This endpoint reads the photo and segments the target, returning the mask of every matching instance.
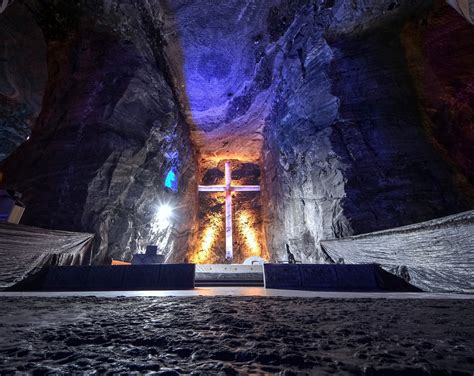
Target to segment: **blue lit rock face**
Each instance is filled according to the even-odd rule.
[[[279,2],[273,0],[252,2],[236,0],[223,2],[207,1],[178,1],[168,1],[164,11],[164,32],[167,42],[166,51],[170,61],[170,67],[183,109],[193,130],[193,141],[204,158],[217,154],[223,158],[235,158],[248,161],[257,161],[261,151],[262,140],[261,131],[271,89],[273,61],[276,51],[265,52],[270,37],[267,31],[266,20],[272,7]]]
[[[235,0],[217,3],[213,1],[169,1],[169,6],[166,10],[165,26],[170,32],[168,52],[172,62],[171,67],[176,77],[185,80],[179,83],[185,86],[181,92],[194,123],[198,126],[228,122],[231,104],[251,85],[255,74],[256,65],[264,54],[263,49],[263,42],[265,31],[265,19],[270,7],[276,1],[252,2]]]
[[[284,258],[284,244],[289,243],[298,259],[308,262],[323,261],[317,249],[320,240],[369,232],[418,222],[462,211],[470,207],[454,181],[454,173],[428,142],[417,107],[417,100],[399,39],[399,30],[404,12],[398,13],[399,20],[389,11],[380,9],[380,18],[374,23],[360,12],[361,22],[354,31],[355,21],[348,15],[358,13],[339,13],[340,23],[332,23],[329,11],[321,11],[330,17],[314,21],[313,9],[301,8],[288,28],[286,39],[290,39],[279,72],[279,83],[265,128],[263,154],[263,190],[268,226],[266,230],[268,247],[275,258]]]

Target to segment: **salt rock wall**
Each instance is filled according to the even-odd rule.
[[[96,234],[94,262],[110,262],[110,258],[129,260],[134,252],[143,250],[146,244],[158,244],[169,260],[184,260],[194,215],[195,185],[194,177],[195,161],[186,125],[180,116],[172,90],[169,85],[160,43],[158,4],[152,1],[137,5],[106,1],[74,3],[66,2],[42,3],[38,17],[47,41],[49,76],[41,114],[29,141],[18,149],[3,167],[7,185],[21,192],[27,208],[22,223],[56,229],[91,232]],[[179,188],[178,193],[168,192],[164,189],[165,176],[172,167],[177,172]],[[166,203],[177,208],[169,225],[157,216],[159,204]]]
[[[31,128],[39,114],[47,77],[46,54],[46,44],[41,30],[32,12],[27,8],[23,2],[16,1],[0,15],[0,163],[16,149],[21,143],[25,142],[31,132]]]
[[[259,161],[261,150],[263,121],[272,89],[272,68],[276,54],[275,50],[266,52],[272,37],[263,20],[270,16],[269,12],[279,0],[253,1],[231,0],[222,1],[206,0],[174,0],[162,2],[164,23],[163,28],[166,41],[165,50],[170,60],[170,69],[183,111],[192,130],[192,139],[201,156],[200,168],[214,168],[214,161],[221,159],[233,159],[253,163]],[[276,27],[281,20],[275,19]]]
[[[399,37],[404,20],[425,10],[422,2],[400,3],[379,2],[366,8],[362,5],[351,12],[338,2],[327,2],[319,8],[303,7],[291,17],[287,28],[281,32],[282,62],[275,73],[279,83],[265,129],[263,153],[263,200],[266,204],[265,232],[272,259],[286,259],[285,243],[289,244],[297,259],[306,262],[325,261],[318,249],[320,240],[343,237],[410,224],[466,210],[470,206],[454,182],[454,172],[433,148],[422,126],[421,116],[418,110],[416,92],[409,73],[404,50]]]
[[[407,52],[407,57],[410,70],[415,80],[417,90],[423,115],[423,124],[441,153],[445,155],[459,171],[461,175],[466,177],[472,185],[474,181],[474,75],[473,71],[474,55],[474,26],[463,19],[457,12],[442,1],[437,1],[433,10],[421,21],[409,23],[403,30],[402,40]]]

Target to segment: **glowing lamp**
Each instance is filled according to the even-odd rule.
[[[178,186],[177,177],[175,172],[174,169],[170,169],[167,174],[165,180],[165,187],[169,189],[174,192],[177,192],[178,190]]]
[[[173,213],[173,209],[168,205],[170,204],[163,204],[158,207],[157,215],[158,219],[167,220],[169,221]]]
[[[169,204],[165,203],[162,203],[158,208],[156,212],[154,220],[153,227],[156,230],[164,230],[171,224],[171,220],[173,216],[173,209]]]

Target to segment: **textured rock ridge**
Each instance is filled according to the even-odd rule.
[[[461,176],[467,177],[472,185],[474,181],[474,76],[473,72],[474,50],[474,26],[465,21],[452,9],[443,2],[438,0],[432,12],[421,21],[408,23],[403,32],[403,43],[406,48],[410,70],[416,80],[416,86],[423,115],[423,124],[438,148],[452,163],[459,171]]]
[[[173,259],[184,260],[194,215],[195,184],[194,179],[195,162],[186,125],[180,116],[162,67],[162,53],[159,47],[158,16],[155,11],[156,3],[148,2],[136,6],[99,1],[80,3],[52,3],[40,9],[40,22],[47,39],[49,77],[42,111],[29,142],[23,145],[7,162],[4,167],[7,184],[23,193],[27,208],[23,223],[57,229],[93,232],[98,234],[94,262],[109,262],[111,257],[130,261],[132,253],[142,250],[146,244],[157,244]],[[178,172],[179,190],[176,194],[164,190],[165,176],[172,167]],[[178,208],[170,225],[157,216],[158,206],[166,202]]]
[[[401,27],[408,14],[417,14],[422,3],[407,5],[393,14],[381,2],[368,13],[359,12],[359,24],[346,13],[338,28],[329,21],[323,29],[318,19],[325,13],[312,14],[314,8],[301,8],[286,32],[285,39],[293,42],[287,44],[278,78],[279,83],[272,109],[265,128],[263,154],[263,200],[266,204],[265,232],[270,253],[276,258],[285,258],[284,243],[290,244],[297,258],[305,262],[323,261],[323,256],[318,251],[319,240],[369,232],[414,223],[466,210],[469,204],[454,182],[454,172],[439,156],[428,141],[421,124],[421,117],[416,104],[416,97],[399,37]],[[378,11],[380,16],[376,21],[372,18]]]

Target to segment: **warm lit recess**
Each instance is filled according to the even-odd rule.
[[[253,213],[247,210],[243,210],[238,214],[237,227],[240,236],[244,241],[244,247],[243,252],[245,258],[252,256],[262,256],[261,247],[257,237],[256,227],[255,220],[255,215],[252,215]]]
[[[219,239],[224,231],[224,217],[223,213],[217,212],[209,213],[204,216],[204,220],[200,221],[206,223],[205,227],[200,226],[199,248],[193,252],[190,258],[190,263],[200,264],[213,263],[217,260],[219,255],[215,253],[217,240]],[[214,194],[213,196],[217,196],[219,194]],[[213,199],[218,201],[217,197]]]
[[[199,208],[198,241],[189,258],[190,262],[200,264],[226,263],[230,261],[225,259],[226,249],[225,218],[225,192],[199,192]],[[267,259],[262,234],[262,227],[261,192],[232,192],[232,217],[233,229],[232,234],[233,256],[232,263],[243,263],[249,256],[259,256]],[[239,161],[234,159],[231,163],[233,186],[256,185],[260,184],[260,172],[259,167],[256,163]],[[199,182],[203,185],[225,185],[224,172],[225,160],[220,160],[211,168],[205,170]]]

